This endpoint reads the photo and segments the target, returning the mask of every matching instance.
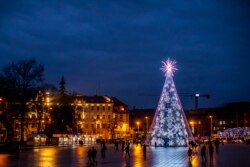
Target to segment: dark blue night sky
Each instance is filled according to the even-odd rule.
[[[199,107],[216,107],[232,101],[250,101],[250,3],[246,0],[170,0],[156,1],[142,0],[110,1],[106,0],[73,2],[67,1],[40,0],[42,1],[0,1],[0,68],[13,61],[28,58],[36,58],[38,62],[45,66],[45,82],[58,84],[62,75],[65,77],[67,90],[75,91],[85,95],[93,95],[97,93],[103,95],[115,96],[130,106],[141,108],[156,107],[164,81],[164,75],[160,70],[161,62],[169,57],[176,60],[178,70],[174,76],[175,83],[179,93],[207,93],[211,95],[211,99],[200,98]],[[192,97],[181,97],[185,109],[194,108],[194,102]],[[141,96],[141,94],[152,94],[158,96]]]

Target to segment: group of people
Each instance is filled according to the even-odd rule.
[[[130,158],[130,143],[128,142],[123,141],[120,143],[119,142],[115,141],[114,144],[114,150],[115,152],[119,150],[118,149],[119,144],[122,144],[121,145],[121,149],[123,155],[125,151],[125,153],[124,157],[126,158]],[[87,153],[88,159],[87,165],[89,166],[93,166],[97,164],[96,158],[97,152],[97,150],[93,147],[89,149]],[[101,157],[104,158],[105,158],[106,154],[107,146],[106,148],[106,144],[104,141],[100,143],[101,145]],[[146,148],[143,148],[143,152],[145,150],[146,152]]]
[[[215,148],[217,155],[219,152],[219,146],[220,142],[218,139],[214,141],[214,145],[213,147],[213,145],[212,141],[209,140],[208,143],[204,143],[201,147],[200,151],[200,155],[202,160],[202,162],[206,162],[207,161],[206,154],[208,148],[208,150],[210,163],[213,163],[214,146],[216,147]],[[192,159],[193,150],[196,151],[197,144],[192,141],[190,144],[190,147],[188,149],[188,153],[189,161],[193,160]],[[207,145],[209,146],[206,146]]]
[[[87,164],[88,166],[97,165],[96,157],[97,153],[97,151],[93,146],[92,148],[88,150],[87,155],[88,153],[88,160]]]

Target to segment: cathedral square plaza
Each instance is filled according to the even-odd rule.
[[[102,159],[100,150],[102,146],[98,145],[92,145],[61,147],[38,147],[26,150],[21,150],[18,157],[7,154],[0,154],[0,166],[3,167],[27,167],[25,166],[40,167],[87,167],[88,158],[87,155],[89,148],[94,147],[97,149],[97,158],[96,156],[97,165],[93,166],[104,167],[209,167],[237,167],[235,166],[244,167],[250,167],[250,161],[249,157],[250,153],[250,146],[243,144],[225,144],[219,148],[219,153],[214,153],[214,159],[211,163],[208,154],[206,157],[208,161],[202,161],[200,154],[200,147],[197,147],[197,151],[194,152],[190,162],[187,155],[187,147],[170,147],[166,148],[162,147],[147,147],[146,154],[144,158],[142,146],[134,144],[131,144],[130,149],[130,158],[125,158],[125,153],[121,151],[120,145],[116,151],[113,145],[107,144],[106,156]]]

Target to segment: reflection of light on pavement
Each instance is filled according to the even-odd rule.
[[[195,153],[193,153],[192,158],[190,164],[192,167],[199,167],[199,161],[197,156],[199,156]]]
[[[57,162],[56,163],[57,156],[57,152],[56,148],[50,148],[46,149],[39,149],[39,155],[35,157],[38,158],[38,161],[36,162],[40,163],[36,165],[39,166],[47,166],[49,167],[56,166]],[[36,152],[37,152],[37,150],[33,150]]]
[[[133,148],[133,153],[132,158],[134,158],[134,162],[133,166],[138,167],[142,167],[143,165],[143,157],[142,146],[139,145],[135,146],[137,145],[133,145],[133,146],[132,150]]]
[[[8,165],[8,155],[6,154],[0,154],[0,166],[3,167],[1,166],[6,166],[7,163]]]
[[[152,159],[152,164],[155,166],[161,166],[163,165],[162,163],[164,162],[164,165],[171,165],[175,165],[180,167],[184,167],[188,166],[197,167],[199,166],[197,158],[197,155],[194,155],[191,162],[190,163],[188,159],[187,148],[185,147],[166,147],[168,148],[160,147],[155,148],[153,147],[149,147],[149,148],[151,152],[151,156],[155,158]]]
[[[198,167],[199,165],[199,163],[198,158],[197,158],[194,156],[193,155],[191,162],[191,166],[194,167]]]
[[[87,151],[88,151],[87,147],[79,147],[81,148],[77,147],[79,148],[74,150],[76,150],[76,156],[79,157],[87,157]],[[79,166],[85,166],[85,165],[87,162],[87,158],[78,158],[79,162]]]

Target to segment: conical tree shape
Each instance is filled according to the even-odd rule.
[[[175,62],[168,59],[166,62],[163,62],[164,65],[162,69],[165,73],[166,78],[161,95],[154,117],[150,130],[149,141],[151,145],[162,146],[168,147],[171,146],[188,146],[188,140],[191,136],[192,139],[192,134],[189,127],[188,123],[179,98],[176,89],[173,79],[173,73],[176,69],[175,66]]]

